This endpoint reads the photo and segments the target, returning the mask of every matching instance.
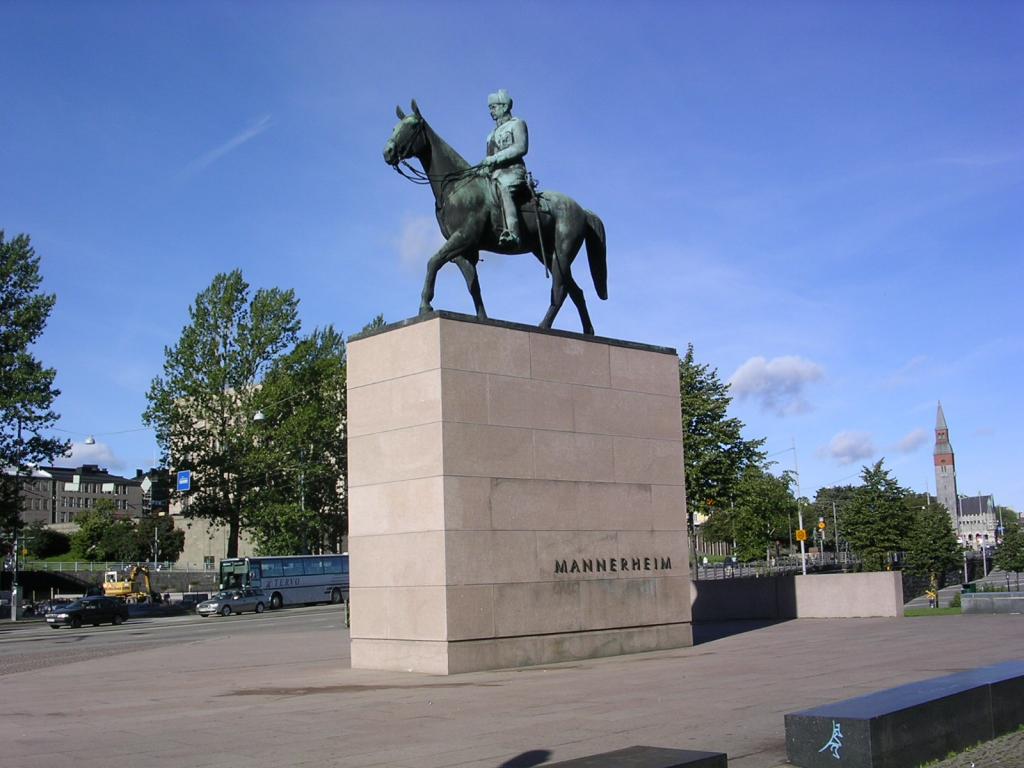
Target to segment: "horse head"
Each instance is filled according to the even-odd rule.
[[[411,103],[412,113],[407,116],[400,107],[396,107],[396,114],[399,120],[384,148],[383,154],[385,162],[392,166],[396,166],[402,161],[418,155],[425,148],[427,140],[425,133],[426,122],[422,117],[414,98]]]

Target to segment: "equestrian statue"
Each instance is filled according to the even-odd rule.
[[[406,178],[431,187],[435,197],[435,213],[446,243],[428,260],[419,313],[431,313],[437,273],[447,263],[454,262],[462,271],[479,319],[486,319],[476,268],[481,250],[503,254],[534,254],[551,276],[550,305],[539,327],[550,328],[567,295],[578,309],[584,334],[595,334],[582,289],[572,278],[571,265],[584,242],[595,290],[601,299],[607,299],[607,276],[605,230],[601,219],[568,196],[554,191],[538,192],[527,173],[523,159],[528,152],[528,133],[525,121],[511,115],[512,99],[504,89],[490,95],[487,102],[496,126],[487,139],[487,155],[479,165],[471,166],[430,127],[413,99],[409,116],[396,107],[398,122],[384,148],[384,160]],[[420,161],[422,171],[407,163],[412,157]]]

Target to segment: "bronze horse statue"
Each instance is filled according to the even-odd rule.
[[[447,262],[453,262],[460,268],[474,302],[477,318],[486,319],[476,268],[480,250],[504,254],[533,253],[551,275],[550,307],[539,325],[549,329],[568,294],[579,312],[584,334],[594,334],[583,291],[572,277],[571,266],[584,241],[596,293],[602,299],[607,299],[607,274],[605,232],[601,219],[564,194],[548,191],[537,194],[522,212],[521,244],[515,247],[499,244],[501,213],[491,179],[469,164],[429,126],[413,99],[412,114],[407,116],[400,107],[395,109],[399,120],[384,148],[384,160],[403,175],[419,183],[430,185],[434,194],[437,220],[446,242],[429,260],[421,297],[420,314],[431,312],[437,273]],[[398,164],[411,158],[419,159],[422,171],[404,163],[413,176],[403,173]]]

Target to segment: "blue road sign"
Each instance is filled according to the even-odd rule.
[[[190,490],[191,484],[191,471],[187,470],[182,470],[177,473],[177,483],[176,490],[179,492],[185,492]]]

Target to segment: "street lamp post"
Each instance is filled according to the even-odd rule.
[[[19,552],[21,544],[19,541],[17,528],[15,528],[13,545],[14,547],[12,561],[11,609],[11,621],[17,622],[20,617],[20,590],[18,582]]]
[[[800,499],[802,498],[796,448],[794,438],[793,443],[793,449],[794,471],[796,477],[797,487],[798,524],[800,530],[804,530],[804,524]],[[806,547],[806,537],[800,539],[802,575],[807,576]]]

